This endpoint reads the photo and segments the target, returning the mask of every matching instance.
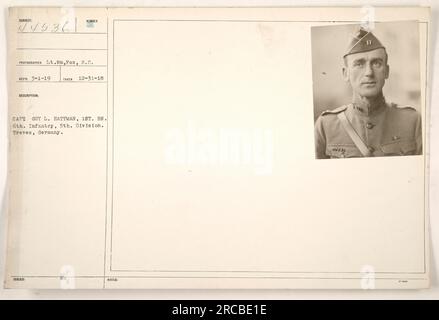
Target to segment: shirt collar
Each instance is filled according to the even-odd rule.
[[[364,103],[357,103],[353,102],[351,105],[353,110],[355,114],[364,117],[371,117],[382,112],[385,108],[387,106],[384,97],[381,98],[381,99],[372,105],[368,105]]]

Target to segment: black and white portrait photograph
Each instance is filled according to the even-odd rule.
[[[379,22],[371,24],[354,24],[312,27],[312,49],[315,155],[317,159],[371,157],[422,155],[422,122],[421,99],[419,30],[417,21],[406,22]]]

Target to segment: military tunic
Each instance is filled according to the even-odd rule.
[[[422,154],[422,143],[421,116],[414,108],[407,106],[399,106],[393,103],[383,103],[374,110],[369,112],[352,103],[333,110],[329,110],[322,113],[317,120],[315,126],[315,136],[316,158],[320,159],[329,158],[339,158],[364,157],[346,131],[337,115],[342,112],[345,112],[347,119],[368,148],[372,156],[383,156],[416,155]]]

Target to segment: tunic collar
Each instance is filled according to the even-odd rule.
[[[387,107],[384,97],[381,98],[381,99],[372,105],[368,105],[364,103],[359,103],[353,102],[352,104],[352,108],[355,114],[359,116],[366,117],[371,117],[380,113]]]

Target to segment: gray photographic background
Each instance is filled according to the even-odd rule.
[[[352,91],[349,83],[344,81],[342,77],[343,58],[349,43],[350,35],[359,28],[359,24],[336,25],[312,27],[311,32],[314,111],[314,121],[324,110],[333,109],[352,101]],[[419,34],[418,21],[404,21],[402,22],[388,22],[376,23],[372,32],[386,48],[388,55],[388,63],[390,67],[390,74],[384,86],[383,90],[386,101],[396,103],[400,105],[410,105],[420,111],[421,102],[420,79],[420,65]]]

